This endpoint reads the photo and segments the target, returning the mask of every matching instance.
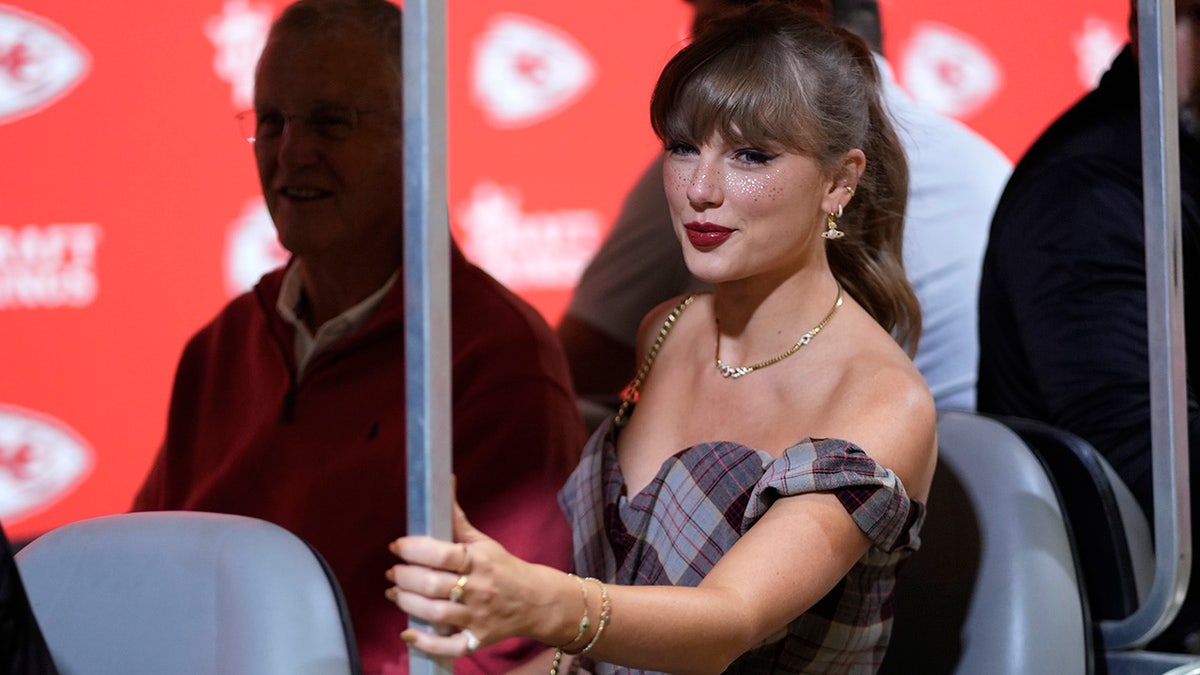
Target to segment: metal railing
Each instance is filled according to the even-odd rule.
[[[1141,106],[1148,342],[1150,377],[1154,502],[1155,574],[1151,589],[1139,609],[1125,619],[1101,622],[1101,631],[1107,650],[1141,647],[1160,633],[1177,615],[1190,579],[1191,544],[1186,395],[1186,362],[1183,306],[1178,115],[1175,51],[1175,16],[1173,0],[1139,0],[1137,7]]]
[[[405,0],[403,25],[404,233],[403,277],[405,308],[407,519],[408,532],[451,540],[451,428],[449,231],[447,210],[446,118],[446,17],[444,0]],[[410,672],[414,675],[451,674],[450,659],[434,659],[414,649],[409,650]]]

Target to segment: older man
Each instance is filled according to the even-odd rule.
[[[326,558],[345,592],[366,673],[407,671],[403,615],[384,598],[384,570],[392,564],[386,545],[406,531],[404,291],[399,280],[402,254],[401,16],[397,7],[383,0],[300,0],[286,9],[271,28],[256,74],[254,111],[247,113],[263,193],[282,244],[293,256],[287,265],[264,276],[253,291],[236,298],[189,342],[178,365],[164,443],[135,502],[134,509],[190,509],[244,514],[279,523],[308,541]],[[454,251],[450,259],[452,331],[453,463],[460,502],[475,523],[519,554],[564,569],[570,561],[570,533],[555,499],[584,441],[564,357],[551,330],[535,311]],[[475,653],[455,666],[462,673],[505,673],[539,650],[528,641],[509,641]]]

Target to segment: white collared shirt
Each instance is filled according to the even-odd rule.
[[[295,328],[294,350],[297,367],[297,379],[301,378],[306,367],[317,355],[345,337],[362,327],[378,307],[399,276],[399,270],[393,273],[381,287],[366,298],[320,326],[314,336],[296,311],[302,296],[303,284],[298,265],[290,265],[284,274],[276,308],[281,317]]]

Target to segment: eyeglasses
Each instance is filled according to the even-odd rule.
[[[358,109],[336,105],[318,105],[306,113],[287,113],[277,110],[259,111],[247,110],[235,115],[242,137],[249,143],[277,140],[293,120],[299,120],[307,130],[325,140],[332,141],[343,141],[349,139],[359,126],[361,115],[389,110],[388,108],[372,109]]]

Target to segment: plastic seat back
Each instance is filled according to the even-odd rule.
[[[1103,457],[1086,441],[1064,430],[1028,419],[1008,417],[997,417],[1021,437],[1045,465],[1060,494],[1062,505],[1067,516],[1084,579],[1093,620],[1122,619],[1134,612],[1148,593],[1154,575],[1154,550],[1150,526],[1144,512],[1124,483]]]
[[[193,512],[153,512],[109,516],[72,523],[46,533],[23,548],[15,557],[34,611],[62,675],[122,674],[223,675],[251,674],[356,675],[360,670],[352,631],[340,589],[320,557],[303,541],[275,524],[247,517]]]
[[[930,495],[921,546],[900,571],[892,640],[881,673],[901,673],[985,675],[991,673],[1089,673],[1094,671],[1090,622],[1069,537],[1055,491],[1040,462],[1015,433],[995,420],[971,413],[946,411],[938,414],[939,460]]]

